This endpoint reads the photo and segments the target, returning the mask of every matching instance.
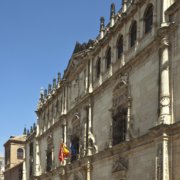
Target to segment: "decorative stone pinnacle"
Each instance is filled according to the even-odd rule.
[[[104,36],[105,27],[104,22],[105,21],[104,17],[101,17],[100,20],[100,38],[101,40]]]
[[[43,88],[41,88],[40,93],[40,101],[42,102],[44,98],[44,95]]]
[[[23,135],[26,135],[27,133],[27,129],[25,128],[24,127]]]
[[[58,83],[62,82],[61,81],[61,73],[59,71],[58,76]]]
[[[122,8],[124,14],[127,10],[127,0],[122,0]]]
[[[101,17],[100,20],[100,31],[104,31],[105,29],[104,23],[105,21],[104,17]]]
[[[53,81],[53,89],[56,89],[56,78],[54,78]]]
[[[122,0],[122,5],[127,4],[127,1],[129,0]]]
[[[45,89],[44,92],[44,98],[47,98],[47,89]]]
[[[33,126],[33,130],[36,130],[36,124],[34,122]]]
[[[49,84],[48,89],[48,94],[50,94],[52,90],[52,88],[51,84]]]
[[[31,125],[30,132],[31,134],[33,131],[33,127]]]
[[[113,2],[111,5],[110,18],[110,19],[115,17],[115,4]]]

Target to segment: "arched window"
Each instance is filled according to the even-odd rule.
[[[138,22],[134,21],[131,26],[130,33],[130,47],[133,47],[134,46],[137,39],[137,23]]]
[[[99,57],[96,63],[96,78],[99,78],[100,77],[101,69],[101,59]]]
[[[17,159],[23,159],[23,150],[24,149],[21,148],[17,149]]]
[[[123,51],[123,36],[122,35],[118,38],[117,45],[117,53],[118,59],[120,59],[122,55]]]
[[[111,48],[109,47],[106,54],[106,69],[109,69],[111,64]]]
[[[151,3],[147,8],[144,15],[144,19],[145,29],[145,33],[147,33],[151,31],[152,30],[153,20],[153,6]]]

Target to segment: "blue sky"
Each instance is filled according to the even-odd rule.
[[[101,16],[105,16],[105,22],[109,23],[110,5],[113,1],[116,5],[116,12],[121,8],[121,0],[52,0],[1,0],[0,3],[0,125],[0,154],[4,154],[3,144],[12,135],[20,135],[23,131],[24,127],[29,128],[36,120],[36,116],[34,112],[38,101],[40,89],[42,87],[47,88],[48,84],[52,82],[53,78],[56,77],[58,72],[63,73],[72,54],[76,41],[85,42],[90,38],[95,39],[99,32],[99,20]]]

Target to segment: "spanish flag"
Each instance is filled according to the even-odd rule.
[[[67,157],[71,154],[70,153],[67,147],[63,142],[60,146],[59,155],[58,157],[59,161],[63,162],[65,160],[63,159]]]

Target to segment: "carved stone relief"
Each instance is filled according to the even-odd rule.
[[[73,125],[72,133],[73,135],[80,136],[81,129],[80,128],[80,117],[79,113],[75,113],[74,116],[74,118],[72,120],[72,127]]]
[[[50,132],[47,138],[47,140],[48,148],[51,149],[53,148],[53,134],[54,133]]]
[[[125,80],[121,80],[115,87],[113,91],[113,102],[112,113],[115,114],[117,113],[117,108],[123,104],[125,104],[127,107],[128,92],[128,88],[127,84]]]
[[[119,157],[118,159],[114,161],[112,169],[112,173],[113,177],[115,177],[117,179],[125,180],[127,175],[128,165],[128,159],[123,157]]]
[[[84,180],[84,177],[81,172],[76,172],[72,174],[71,174],[68,179],[71,180]]]

